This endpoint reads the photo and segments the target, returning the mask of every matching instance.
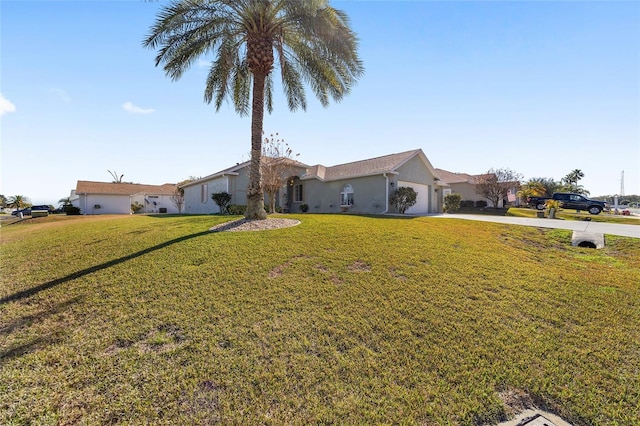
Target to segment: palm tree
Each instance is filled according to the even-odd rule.
[[[58,203],[60,207],[60,208],[64,209],[66,207],[70,205],[72,205],[70,198],[71,197],[67,197],[59,199]]]
[[[249,184],[247,190],[247,219],[266,219],[260,169],[262,142],[264,107],[270,113],[273,108],[273,86],[272,69],[279,68],[284,92],[290,110],[306,109],[305,82],[309,85],[323,106],[328,106],[330,97],[339,102],[365,71],[357,53],[357,37],[349,27],[349,21],[345,13],[330,6],[328,0],[177,0],[162,9],[143,44],[146,48],[159,48],[155,66],[162,64],[166,74],[175,82],[200,56],[214,54],[206,82],[204,100],[208,103],[214,102],[218,112],[226,97],[231,99],[237,112],[243,117],[251,112],[251,160]]]
[[[584,177],[584,173],[579,169],[574,169],[562,179],[570,185],[574,185],[577,186],[579,180],[580,180]]]
[[[15,196],[10,196],[8,199],[7,206],[10,208],[21,209],[27,206],[30,202],[28,198],[22,195],[13,195]]]

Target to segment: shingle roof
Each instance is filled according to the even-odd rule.
[[[369,159],[327,167],[320,165],[316,165],[307,169],[307,173],[304,177],[304,179],[316,178],[322,180],[329,181],[362,176],[366,176],[393,172],[403,164],[417,154],[421,153],[420,149],[397,153]]]
[[[476,179],[476,176],[463,173],[456,173],[448,171],[441,169],[435,169],[438,174],[443,182],[447,184],[463,183],[467,183],[474,184]]]
[[[170,195],[174,193],[177,187],[175,184],[151,185],[128,183],[115,183],[105,182],[83,181],[78,180],[76,188],[76,194],[100,194],[123,195],[132,195],[142,193],[157,195]]]

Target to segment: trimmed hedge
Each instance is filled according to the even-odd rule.
[[[227,214],[232,215],[245,215],[247,207],[246,205],[228,205],[226,211],[227,209]]]

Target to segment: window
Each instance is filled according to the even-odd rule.
[[[207,184],[202,184],[200,188],[201,190],[201,201],[202,203],[206,203],[207,201]]]
[[[349,207],[354,205],[354,193],[353,189],[351,185],[348,184],[343,187],[341,192],[340,195],[340,206],[343,207]]]
[[[303,200],[303,189],[301,184],[295,184],[293,190],[294,188],[294,197],[293,201],[297,203],[301,203]]]

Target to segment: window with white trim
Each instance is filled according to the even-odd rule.
[[[293,188],[293,193],[294,197],[293,202],[300,203],[303,201],[303,189],[301,184],[295,184]]]
[[[344,185],[340,194],[340,206],[343,207],[350,207],[354,205],[354,192],[352,186],[348,184]]]
[[[207,185],[206,183],[204,184],[202,184],[200,188],[201,190],[201,201],[202,203],[206,203],[208,201],[207,192],[208,194]]]

